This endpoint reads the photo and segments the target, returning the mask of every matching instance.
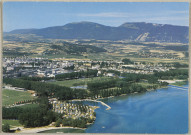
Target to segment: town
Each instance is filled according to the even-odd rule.
[[[46,58],[38,58],[22,57],[18,57],[16,58],[3,58],[3,76],[6,77],[21,77],[25,76],[32,77],[53,77],[53,78],[58,74],[68,73],[82,71],[87,71],[88,69],[97,70],[98,70],[98,76],[104,71],[117,71],[121,73],[151,74],[155,71],[168,71],[171,69],[175,69],[174,65],[171,63],[162,64],[164,63],[158,63],[146,62],[148,63],[142,62],[136,62],[126,63],[122,61],[124,60],[118,61],[111,60],[105,61],[96,61],[84,59],[85,60],[77,59],[71,59],[58,58],[50,60]],[[103,75],[107,76],[115,76],[115,74],[107,72]]]

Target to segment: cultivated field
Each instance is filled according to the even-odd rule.
[[[31,100],[35,98],[31,96],[31,94],[25,91],[24,92],[18,91],[13,90],[3,89],[2,93],[2,97],[3,101],[2,102],[3,106],[7,105],[11,105],[15,103],[16,102],[27,100]]]

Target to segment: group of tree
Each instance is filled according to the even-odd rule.
[[[7,108],[3,107],[2,111],[3,115],[3,119],[12,119],[19,120],[19,123],[23,125],[25,126],[23,127],[38,127],[48,125],[54,121],[56,121],[59,115],[51,110],[51,104],[49,104],[48,99],[47,97],[41,97],[39,98],[38,99],[38,106],[30,106],[25,108],[17,107]]]
[[[168,85],[167,83],[161,83],[157,80],[162,79],[187,79],[188,77],[188,70],[186,69],[175,69],[177,70],[172,70],[164,72],[156,72],[153,74],[146,75],[144,74],[124,73],[121,75],[125,78],[119,79],[120,78],[111,79],[99,80],[87,83],[90,94],[87,90],[81,89],[72,89],[68,87],[42,82],[36,81],[32,81],[20,79],[12,78],[5,78],[3,79],[4,83],[9,84],[13,85],[12,86],[35,90],[39,96],[54,97],[59,99],[60,100],[82,99],[89,97],[94,97],[94,98],[99,96],[99,91],[104,89],[115,88],[115,87],[120,88],[125,88],[130,89],[129,86],[130,84],[137,83],[143,81],[145,81],[150,84],[154,84],[161,85],[161,86]],[[88,74],[91,73],[96,73],[97,75],[97,71],[94,70],[90,70]],[[149,88],[154,88],[154,85],[150,85]],[[75,72],[73,73],[78,73],[76,72]]]
[[[95,119],[81,117],[76,119],[68,118],[64,118],[66,117],[62,118],[61,118],[56,121],[55,126],[58,127],[62,124],[64,126],[69,126],[73,127],[86,128],[87,127],[87,123],[92,123]]]
[[[10,132],[10,125],[8,123],[4,123],[6,124],[2,125],[2,131],[5,132]]]
[[[132,62],[130,59],[124,58],[126,59],[122,59],[122,61],[123,63],[128,65],[129,64],[133,64],[133,60]]]
[[[70,100],[75,98],[82,99],[80,98],[85,98],[87,95],[87,91],[82,89],[78,90],[79,89],[72,89],[68,87],[62,86],[57,85],[43,82],[30,81],[26,80],[19,79],[13,78],[4,78],[3,81],[6,84],[10,84],[15,87],[19,87],[27,89],[36,91],[38,96],[54,97],[59,99],[60,100]]]
[[[33,99],[34,100],[24,100],[17,102],[15,102],[16,105],[29,103],[35,103],[37,101]]]
[[[178,62],[174,62],[173,64],[175,68],[188,68],[188,64],[180,63]]]
[[[164,82],[160,82],[158,81],[159,77],[154,74],[147,74],[149,75],[142,74],[128,73],[124,73],[121,75],[125,78],[119,79],[108,79],[99,81],[89,82],[87,84],[90,91],[90,96],[93,98],[103,97],[116,96],[123,94],[126,94],[138,92],[138,93],[147,91],[149,89],[154,89],[168,85],[168,83]],[[149,85],[144,86],[140,83],[146,83]]]
[[[58,80],[72,79],[76,79],[84,77],[87,78],[92,77],[96,77],[98,72],[97,70],[89,70],[87,71],[73,72],[71,73],[59,74],[55,76],[55,79]]]
[[[128,94],[137,92],[138,93],[144,92],[148,90],[147,89],[141,85],[139,84],[130,84],[130,85],[125,87],[119,88],[115,88],[105,89],[99,90],[96,96],[93,96],[97,98],[99,97],[103,98],[113,96],[118,96],[124,94]]]
[[[101,81],[97,80],[98,81],[88,82],[87,85],[88,89],[92,90],[93,89],[99,89],[97,90],[102,89],[104,89],[111,88],[116,86],[116,81],[117,83],[118,79],[106,79],[104,80],[99,80]]]
[[[73,64],[72,66],[68,66],[63,68],[63,69],[70,70],[74,70],[75,66]]]
[[[165,72],[155,72],[154,75],[156,77],[159,79],[169,80],[174,79],[183,79],[187,80],[188,78],[188,69],[172,69],[174,70],[170,70]]]
[[[18,119],[18,118],[20,114],[21,112],[22,114],[23,109],[19,107],[15,107],[9,108],[2,107],[2,113],[3,119]]]
[[[24,112],[20,113],[19,118],[19,123],[20,123],[26,127],[37,127],[49,125],[51,123],[56,120],[56,116],[53,111],[45,109],[45,108],[38,106],[40,107],[30,108],[23,109],[23,111]]]
[[[24,77],[20,77],[20,79],[32,81],[44,81],[54,79],[54,77],[34,77],[22,76]]]
[[[99,81],[89,82],[87,83],[88,89],[89,89],[91,93],[91,97],[94,97],[95,98],[99,96],[99,91],[103,89],[111,88],[116,86],[117,79],[110,79],[102,81],[97,80]]]

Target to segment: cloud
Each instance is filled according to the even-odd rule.
[[[166,13],[173,14],[189,14],[189,11],[187,10],[181,10],[183,11],[179,10],[181,11],[175,10],[169,10],[171,11],[166,11]]]
[[[77,16],[86,17],[106,17],[121,18],[125,18],[132,17],[132,13],[128,13],[118,12],[107,12],[103,13],[83,13],[77,14]]]
[[[162,16],[181,14],[189,14],[189,11],[187,10],[179,10],[181,11],[175,10],[168,10],[170,11],[166,11],[151,13],[152,12],[146,13],[137,13],[127,12],[129,13],[125,12],[127,13],[123,12],[109,12],[93,13],[80,13],[76,14],[76,16],[83,17],[105,17],[110,18],[108,17],[113,18],[123,18],[136,17],[151,16]]]
[[[147,18],[144,20],[151,21],[174,21],[172,20],[176,21],[174,20],[178,21],[176,20],[188,21],[189,20],[188,17],[154,17],[152,18]]]
[[[189,21],[189,11],[187,10],[163,10],[160,12],[107,12],[89,13],[82,13],[84,12],[78,13],[71,13],[65,14],[67,13],[62,13],[63,16],[70,16],[78,18],[78,22],[80,17],[80,20],[84,20],[88,21],[97,22],[103,24],[109,24],[115,26],[119,25],[125,22],[151,22],[169,24],[178,24],[181,22],[185,25],[187,26]]]

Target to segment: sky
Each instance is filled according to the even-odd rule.
[[[184,26],[189,26],[189,2],[4,2],[3,7],[3,31],[8,32],[15,29],[40,28],[55,26],[62,26],[68,23],[75,22],[87,21],[94,22],[109,26],[118,26],[126,22],[143,22],[163,24],[168,24]]]

